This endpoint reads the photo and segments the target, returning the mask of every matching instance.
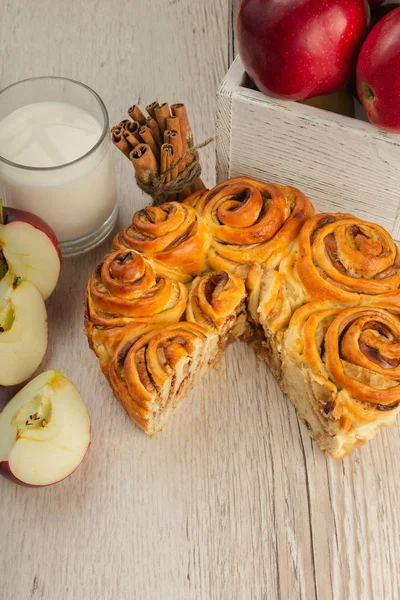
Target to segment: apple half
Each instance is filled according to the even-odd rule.
[[[57,371],[50,370],[41,374],[28,383],[17,395],[13,397],[0,414],[0,473],[19,484],[36,487],[51,485],[65,479],[80,465],[90,445],[91,431],[90,417],[86,406],[79,392],[72,382]]]
[[[48,298],[53,291],[59,279],[61,264],[61,254],[54,231],[41,219],[30,213],[7,207],[2,207],[0,202],[0,259],[3,263],[2,269],[5,269],[4,262],[13,273],[22,280],[30,281],[37,287],[44,299]]]
[[[0,281],[0,386],[17,385],[32,376],[40,364],[46,352],[48,339],[47,316],[44,300],[36,287],[28,281],[21,281],[8,271]]]

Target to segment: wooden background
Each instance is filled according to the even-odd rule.
[[[65,261],[60,284],[49,302],[50,344],[43,368],[55,367],[75,382],[89,406],[93,424],[92,446],[82,466],[67,481],[47,489],[22,489],[5,480],[0,482],[0,600],[331,600],[398,600],[400,583],[400,530],[399,423],[378,435],[371,443],[340,462],[326,459],[311,442],[292,409],[276,387],[267,370],[242,343],[231,346],[219,371],[210,373],[191,394],[169,427],[155,439],[149,439],[130,422],[111,394],[82,333],[82,294],[89,274],[111,243],[107,242],[86,257]],[[154,99],[187,102],[198,141],[214,132],[215,92],[234,55],[232,17],[238,8],[225,0],[153,0],[146,2],[139,0],[2,0],[0,8],[1,53],[0,64],[1,88],[21,78],[44,74],[64,75],[84,81],[99,92],[109,109],[111,122],[118,122],[132,103],[146,104]],[[115,161],[119,184],[120,224],[127,224],[133,211],[145,203],[135,186],[130,163],[116,152]],[[214,149],[203,150],[204,178],[211,186],[215,176]],[[2,391],[1,402],[12,396],[13,390]]]

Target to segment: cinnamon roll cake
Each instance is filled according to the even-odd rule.
[[[132,223],[115,237],[112,250],[94,271],[87,285],[85,305],[85,331],[112,390],[131,418],[150,436],[165,426],[199,376],[217,363],[228,343],[239,338],[249,343],[268,365],[323,452],[339,459],[375,435],[380,427],[391,425],[400,409],[400,257],[396,244],[383,228],[348,214],[316,214],[310,201],[297,189],[240,176],[188,197],[183,203],[171,202],[142,209],[133,215]]]

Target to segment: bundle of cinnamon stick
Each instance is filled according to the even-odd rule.
[[[186,108],[184,104],[174,104],[170,106],[166,103],[154,102],[146,107],[147,118],[137,104],[128,109],[129,119],[125,119],[111,129],[112,141],[129,159],[134,167],[138,184],[141,189],[152,196],[155,204],[168,200],[182,201],[195,192],[206,188],[199,175],[201,170],[197,150],[195,146]]]

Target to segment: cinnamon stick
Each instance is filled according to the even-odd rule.
[[[122,127],[116,126],[111,128],[111,133],[112,141],[117,148],[126,156],[128,157],[133,147],[126,138],[125,131]]]
[[[172,130],[176,131],[180,134],[181,133],[180,126],[180,121],[179,117],[175,116],[171,116],[166,118],[166,127],[168,130]]]
[[[170,167],[172,163],[173,151],[172,144],[164,143],[161,147],[161,157],[160,174],[163,178],[165,183],[169,183],[171,180],[171,173],[169,173],[163,176],[163,175]]]
[[[140,125],[145,125],[146,123],[146,119],[139,106],[135,104],[136,105],[134,105],[128,109],[128,114],[131,118],[133,121],[137,121]]]
[[[161,147],[163,140],[161,132],[157,122],[153,117],[149,116],[146,120],[148,128],[149,128],[157,145]]]
[[[161,159],[160,176],[168,169],[172,166],[174,159],[173,152],[173,148],[171,144],[164,143],[161,148]],[[172,172],[171,172],[164,176],[164,183],[169,183],[172,179]],[[177,196],[175,193],[168,196],[168,201],[176,201]]]
[[[157,160],[161,159],[160,158],[160,151],[155,141],[151,131],[147,125],[143,125],[139,130],[139,134],[142,139],[144,143],[149,145],[153,153]]]
[[[141,143],[141,139],[139,135],[140,126],[139,122],[135,121],[127,120],[125,123],[124,128],[126,132],[126,137],[131,145],[134,147],[138,144]]]
[[[157,101],[154,101],[154,102],[146,106],[146,110],[150,116],[151,117],[155,119],[156,119],[155,112],[155,108],[161,107]]]
[[[193,137],[185,104],[182,103],[179,103],[171,105],[171,111],[173,116],[179,117],[181,128],[182,134],[185,134],[187,141],[193,143]]]
[[[126,124],[130,123],[130,119],[125,119],[123,120],[119,123],[118,123],[117,127],[120,127],[124,129],[126,125]]]
[[[154,114],[162,134],[165,131],[166,127],[166,121],[167,117],[171,116],[171,115],[168,103],[163,103],[161,106],[155,107],[154,112],[156,113]]]
[[[149,145],[145,144],[140,144],[134,148],[128,156],[131,161],[138,177],[144,184],[150,183],[152,175],[158,175],[158,163]]]
[[[191,147],[194,145],[193,136],[185,104],[181,103],[178,103],[171,105],[171,111],[173,116],[179,116],[183,149],[183,154]],[[206,189],[206,187],[200,177],[192,185],[190,188],[192,192],[200,191]],[[186,166],[192,163],[194,159],[193,155],[189,154],[186,158]]]
[[[164,133],[164,141],[172,145],[173,151],[173,164],[177,162],[182,156],[182,143],[180,134],[176,131],[170,130],[166,130]],[[186,165],[184,160],[172,170],[171,175],[171,180],[173,180],[184,170]]]
[[[193,136],[188,117],[186,107],[183,103],[179,103],[171,105],[172,116],[179,117],[180,125],[180,130],[182,138],[183,152],[184,154],[193,144]],[[187,165],[193,161],[193,156],[189,154],[186,160]]]

